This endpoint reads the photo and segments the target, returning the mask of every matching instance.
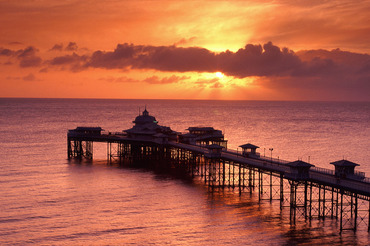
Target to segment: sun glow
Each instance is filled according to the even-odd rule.
[[[225,76],[222,72],[217,72],[216,71],[215,76],[221,79],[222,78]]]

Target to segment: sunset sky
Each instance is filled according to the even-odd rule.
[[[22,0],[6,1],[0,0],[0,97],[96,98],[161,99],[279,100],[370,101],[370,1],[336,0],[305,0],[189,1],[165,1],[85,0]]]

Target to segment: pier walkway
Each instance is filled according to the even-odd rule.
[[[255,150],[259,147],[249,143],[241,146],[241,151],[227,149],[227,141],[221,131],[208,127],[189,127],[188,133],[179,133],[172,130],[168,127],[160,126],[154,117],[145,110],[142,115],[137,116],[134,121],[135,125],[131,128],[117,133],[104,133],[102,127],[79,127],[68,131],[68,159],[93,159],[93,142],[107,143],[107,159],[109,163],[116,162],[121,165],[144,166],[164,169],[176,169],[192,177],[200,177],[211,189],[238,188],[240,192],[258,193],[259,201],[267,200],[271,202],[275,200],[279,201],[281,210],[288,206],[290,213],[290,220],[293,225],[296,220],[301,218],[305,220],[329,218],[339,220],[339,230],[357,230],[365,227],[370,232],[370,179],[365,177],[365,174],[354,170],[358,164],[345,160],[332,162],[336,170],[320,168],[300,160],[291,161],[262,157]]]
[[[368,196],[370,197],[370,182],[366,182],[363,180],[347,179],[343,179],[336,177],[333,170],[321,168],[315,169],[310,169],[307,181],[319,183],[345,190],[355,192],[361,195]],[[290,167],[287,165],[290,161],[272,159],[256,157],[254,158],[249,158],[241,155],[241,153],[234,150],[223,150],[220,157],[221,159],[231,161],[237,163],[241,165],[248,166],[284,175],[289,175],[291,172]],[[210,151],[206,147],[190,145],[179,143],[167,143],[171,146],[197,152],[202,154],[206,154]]]

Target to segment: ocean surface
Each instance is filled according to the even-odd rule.
[[[236,149],[241,145],[249,142],[258,146],[261,155],[293,161],[299,159],[323,168],[334,169],[330,163],[344,158],[361,165],[355,169],[370,175],[369,151],[370,147],[370,102],[283,102],[247,101],[136,100],[50,99],[14,99],[0,98],[0,245],[232,245],[370,245],[370,238],[366,220],[357,232],[347,231],[339,234],[339,221],[330,219],[307,222],[301,221],[294,226],[289,223],[289,210],[280,211],[278,202],[258,202],[258,197],[230,189],[211,191],[199,180],[188,180],[143,169],[127,168],[106,164],[106,147],[103,143],[94,145],[94,163],[76,163],[67,161],[67,130],[80,126],[100,126],[107,131],[116,132],[132,127],[134,118],[146,107],[150,114],[156,117],[160,125],[169,126],[175,131],[184,132],[189,126],[212,126],[223,131],[231,149]]]

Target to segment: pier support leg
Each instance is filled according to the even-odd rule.
[[[333,219],[334,215],[334,187],[332,187],[331,193],[332,191],[331,202],[331,219]]]
[[[323,204],[322,209],[322,217],[325,221],[325,210],[326,202],[325,204],[326,200],[326,193],[325,184],[323,187],[323,198],[322,202],[323,202],[322,206]]]
[[[232,181],[233,185],[232,186],[234,190],[235,187],[235,165],[236,164],[232,163],[233,168],[232,177]]]
[[[249,181],[248,182],[250,194],[252,194],[252,189],[254,188],[253,185],[254,185],[253,180],[253,175],[252,168],[249,168],[249,176],[248,174],[249,178],[248,176]]]
[[[290,222],[291,224],[295,224],[296,220],[296,197],[297,185],[295,181],[290,181]]]
[[[342,232],[343,228],[343,191],[341,191],[340,202],[340,232]]]
[[[357,225],[358,211],[358,197],[356,193],[355,195],[355,201],[354,216],[355,216],[354,219],[354,231],[358,230],[357,229]]]
[[[226,171],[225,164],[225,160],[223,160],[223,184],[222,186],[224,189],[225,185]]]
[[[261,171],[260,170],[259,168],[258,171],[258,187],[259,187],[258,191],[259,197],[259,201],[263,200],[262,199],[263,189],[263,175]]]
[[[304,216],[306,220],[307,218],[307,204],[308,204],[307,200],[309,199],[307,197],[308,193],[307,195],[308,191],[308,185],[306,180],[304,183]]]
[[[369,204],[368,217],[368,232],[370,232],[370,202],[369,200]]]
[[[318,194],[318,217],[320,220],[321,216],[321,185],[319,185],[318,188],[319,189]]]
[[[242,169],[241,171],[241,166],[239,163],[238,167],[239,171],[239,194],[241,194],[241,187],[242,183],[241,182],[242,180],[241,177],[242,179],[241,175],[242,177],[241,173]]]
[[[272,193],[273,189],[273,183],[271,182],[273,182],[272,178],[273,174],[274,173],[270,172],[270,204],[272,202],[273,192]]]
[[[72,146],[71,141],[68,137],[67,143],[68,155],[68,159],[71,159],[73,157],[72,150]]]
[[[280,174],[280,210],[282,210],[284,201],[284,183],[283,174]]]
[[[84,157],[89,160],[92,160],[93,158],[93,142],[91,141],[85,141],[85,148]]]
[[[310,190],[309,205],[309,218],[311,221],[312,217],[312,182],[310,182]]]

